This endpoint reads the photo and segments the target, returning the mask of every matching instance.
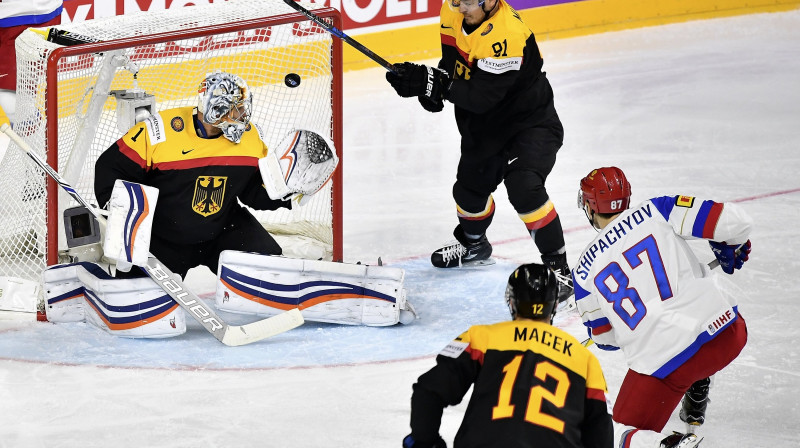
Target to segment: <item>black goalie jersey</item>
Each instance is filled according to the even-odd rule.
[[[503,0],[498,0],[498,12],[474,29],[463,26],[463,15],[446,0],[442,7],[440,17],[440,31],[443,57],[438,65],[454,79],[447,99],[455,105],[456,120],[464,142],[463,151],[497,152],[505,141],[521,129],[534,127],[549,120],[557,120],[552,89],[542,69],[543,63],[534,35],[515,10]]]
[[[194,244],[209,241],[217,237],[228,223],[232,213],[241,208],[237,199],[258,210],[271,210],[288,206],[288,202],[271,200],[264,189],[258,166],[258,160],[267,154],[267,148],[254,125],[248,126],[239,144],[235,144],[220,135],[216,138],[203,138],[197,135],[192,107],[164,110],[136,125],[98,158],[95,168],[95,194],[100,205],[104,206],[110,198],[115,180],[120,179],[152,186],[160,190],[153,223],[153,233],[179,244]]]
[[[414,386],[411,419],[412,434],[416,440],[435,440],[444,407],[458,404],[473,384],[474,388],[461,426],[455,438],[455,448],[487,447],[522,448],[547,447],[577,447],[610,448],[613,443],[612,423],[606,400],[607,387],[598,359],[569,334],[548,324],[526,320],[518,320],[489,325],[474,326],[448,345],[437,357],[437,365],[421,376]]]

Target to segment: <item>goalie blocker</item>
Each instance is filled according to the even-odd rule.
[[[385,326],[411,322],[418,316],[408,301],[403,287],[404,271],[399,268],[296,259],[232,251],[223,251],[220,258],[215,301],[218,309],[230,312],[263,316],[270,316],[295,308],[300,310],[305,320],[350,325]]]
[[[108,205],[109,211],[103,245],[104,257],[117,264],[117,269],[127,272],[133,265],[140,266],[146,266],[148,260],[154,211],[157,203],[159,191],[157,188],[117,179],[115,182]]]

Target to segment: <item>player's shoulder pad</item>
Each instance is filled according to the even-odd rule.
[[[478,44],[473,55],[477,62],[478,68],[489,73],[499,74],[514,70],[521,70],[525,48],[529,37],[532,33],[516,11],[509,4],[501,3],[501,9],[493,18],[486,22],[475,32],[479,33]]]

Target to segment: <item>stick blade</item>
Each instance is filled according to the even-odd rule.
[[[258,321],[249,324],[238,326],[229,325],[221,341],[223,344],[230,346],[237,346],[244,345],[259,341],[279,334],[290,330],[303,324],[304,320],[300,311],[296,308],[286,312]]]

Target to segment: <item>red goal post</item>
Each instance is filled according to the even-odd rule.
[[[238,75],[247,81],[255,95],[251,121],[259,125],[271,150],[293,129],[308,129],[331,137],[341,162],[330,182],[305,206],[291,210],[256,212],[257,217],[291,256],[342,261],[342,42],[282,2],[266,2],[258,0],[231,0],[207,5],[99,19],[55,28],[99,41],[66,47],[47,41],[40,30],[27,30],[16,42],[18,70],[15,131],[90,202],[96,203],[93,192],[94,163],[99,154],[122,136],[141,105],[150,101],[156,110],[196,105],[196,88],[208,72],[221,69]],[[76,205],[12,143],[0,163],[0,276],[39,281],[44,267],[65,261],[66,238],[63,227],[63,210]],[[341,14],[333,8],[317,8],[308,2],[305,6],[340,28]],[[290,72],[300,76],[300,86],[290,87],[283,81]]]

